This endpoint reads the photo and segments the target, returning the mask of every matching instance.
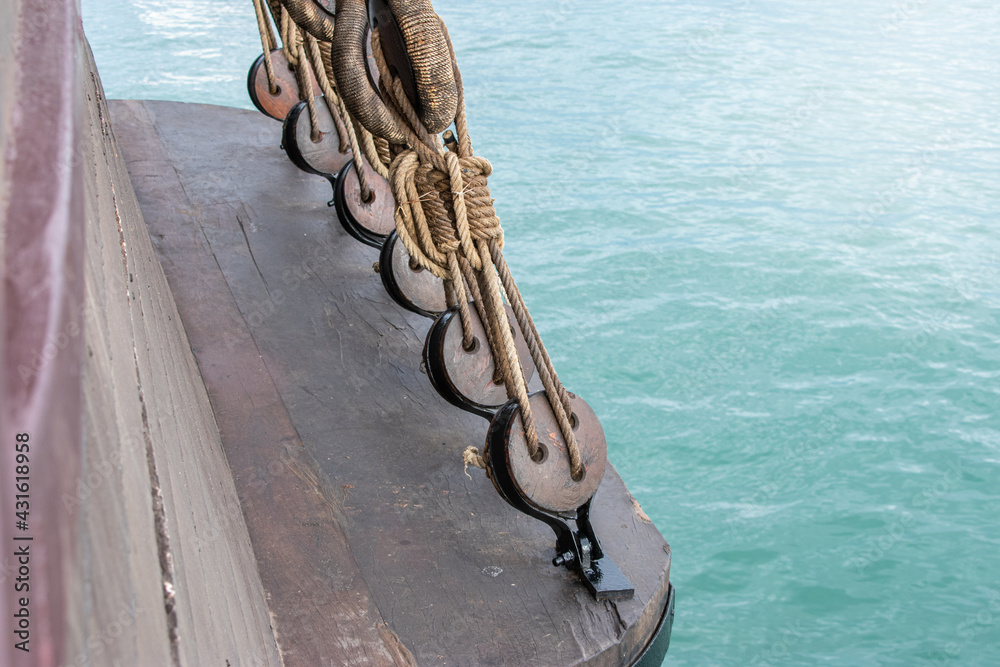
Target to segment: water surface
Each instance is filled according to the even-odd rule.
[[[491,183],[508,237],[507,254],[565,382],[595,407],[609,436],[610,458],[673,548],[678,607],[669,665],[1000,665],[1000,129],[1000,8],[986,1],[820,2],[801,0],[667,1],[435,2],[450,27],[466,83],[473,142],[496,166]],[[244,76],[260,49],[250,0],[82,0],[86,26],[109,96],[208,102],[250,108]]]

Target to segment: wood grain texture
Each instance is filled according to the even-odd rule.
[[[139,214],[133,202],[131,210],[125,190],[128,181],[122,165],[114,162],[104,102],[88,48],[79,62],[84,119],[83,158],[80,165],[85,185],[85,306],[83,328],[83,447],[85,455],[77,489],[62,499],[67,511],[75,510],[79,539],[75,561],[78,598],[72,616],[76,630],[71,636],[67,658],[69,664],[117,660],[127,664],[168,664],[172,661],[152,500],[152,495],[131,331],[129,277],[125,272],[123,243],[118,224],[134,226]]]
[[[329,503],[316,468],[305,451],[243,318],[256,323],[268,316],[267,301],[246,305],[242,314],[219,271],[228,267],[258,282],[262,279],[245,243],[245,233],[254,229],[250,210],[240,202],[228,200],[218,187],[220,172],[210,170],[200,176],[198,185],[181,182],[152,126],[153,118],[147,106],[135,101],[114,104],[116,134],[124,138],[133,182],[141,193],[144,212],[160,252],[165,251],[163,266],[174,279],[173,288],[194,298],[182,301],[186,327],[208,387],[256,555],[284,665],[400,665],[380,632],[381,618],[370,602],[368,590],[336,520],[336,508]],[[203,193],[199,219],[209,221],[203,230],[191,201],[176,201],[189,186]],[[212,254],[212,246],[234,246],[236,257]],[[201,131],[211,134],[222,129],[202,126]],[[274,152],[286,164],[283,153]]]
[[[83,467],[76,492],[62,498],[63,505],[76,510],[78,541],[73,588],[78,594],[66,664],[202,665],[215,664],[281,665],[254,556],[209,401],[164,275],[155,254],[109,122],[107,107],[90,51],[84,44],[79,60],[84,132],[80,163],[86,191],[85,257]]]
[[[507,433],[506,457],[512,481],[530,504],[546,512],[557,513],[575,510],[584,504],[598,489],[605,473],[607,462],[607,446],[602,426],[592,408],[578,396],[571,395],[572,416],[576,424],[574,431],[583,468],[583,478],[573,480],[566,442],[545,392],[539,392],[532,395],[529,399],[537,430],[541,460],[535,461],[530,457],[520,408],[513,416],[508,426],[502,431]]]
[[[662,614],[669,573],[669,548],[652,524],[640,517],[623,483],[609,465],[591,516],[606,550],[637,587],[634,600],[596,603],[571,572],[550,566],[555,539],[549,528],[507,507],[482,473],[465,476],[460,455],[465,446],[483,442],[488,423],[443,401],[418,368],[429,320],[394,306],[371,269],[378,252],[351,239],[333,217],[325,180],[296,171],[278,148],[274,123],[256,113],[203,105],[132,101],[111,103],[113,121],[141,205],[207,387],[240,498],[286,664],[320,664],[361,655],[335,664],[511,665],[627,665],[640,650]]]
[[[277,120],[283,121],[291,110],[300,100],[297,78],[282,49],[273,49],[271,53],[272,68],[278,90],[272,96],[264,62],[264,54],[261,54],[248,71],[248,91],[254,104],[260,111]],[[313,84],[314,94],[318,96],[322,94],[316,81],[310,70],[310,78]]]

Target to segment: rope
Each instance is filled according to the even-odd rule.
[[[368,67],[364,46],[369,23],[366,0],[338,0],[335,33],[332,51],[332,66],[336,74],[336,84],[351,115],[376,136],[389,136],[395,143],[405,143],[405,138],[397,129],[377,91],[372,87],[368,74]]]
[[[449,48],[443,33],[441,21],[433,9],[430,0],[386,0],[401,33],[412,69],[414,90],[421,126],[425,127],[433,134],[440,133],[453,123],[457,109],[457,93],[453,70],[453,60],[450,56]],[[373,25],[372,33],[378,32]]]
[[[292,45],[292,40],[291,33],[294,29],[294,25],[291,21],[284,5],[279,5],[279,19],[278,24],[283,53],[290,65],[294,68],[297,63],[297,58]]]
[[[363,41],[367,19],[362,0],[345,0],[338,8],[336,39],[331,16],[318,14],[313,0],[268,0],[279,29],[285,54],[295,70],[301,98],[307,102],[315,142],[320,138],[311,76],[312,71],[336,126],[342,152],[350,145],[364,202],[372,196],[362,155],[374,171],[389,181],[397,205],[395,216],[397,234],[411,256],[411,265],[422,267],[444,280],[448,306],[457,306],[464,349],[471,350],[474,344],[471,303],[480,319],[495,368],[493,382],[504,385],[509,398],[515,399],[520,407],[529,455],[536,461],[541,453],[523,371],[503,299],[506,295],[565,441],[572,477],[579,480],[584,470],[574,432],[571,396],[561,383],[502,253],[503,233],[487,181],[493,170],[488,160],[474,154],[469,133],[461,75],[447,28],[426,2],[391,2],[406,41],[422,111],[418,113],[399,79],[387,65],[377,30],[370,32],[371,48],[379,71],[381,96],[369,88],[363,47],[359,54],[356,41]],[[253,0],[266,56],[275,39],[269,22],[265,21],[261,0]],[[481,453],[471,445],[463,451],[464,466],[486,468]],[[455,132],[446,132],[444,144],[438,133],[454,121]],[[265,58],[268,76],[274,91],[270,57]],[[335,86],[335,72],[343,76]]]
[[[271,59],[271,52],[276,46],[275,38],[270,20],[265,16],[262,4],[262,0],[253,0],[262,46],[265,68],[269,86],[269,90],[272,95],[277,95],[278,91],[278,87],[276,82]]]
[[[332,63],[332,43],[315,40],[316,44],[315,54],[311,52],[312,57],[311,61],[328,106],[337,126],[341,142],[339,151],[344,152],[349,148],[354,156],[364,155],[368,162],[382,178],[388,179],[387,163],[383,163],[376,149],[370,132],[354,121],[346,107],[341,96],[336,92],[332,83],[335,78]],[[372,192],[363,168],[358,173],[363,201],[370,201]]]
[[[355,122],[355,126],[361,138],[361,143],[364,154],[369,163],[384,179],[388,180],[389,176],[388,167],[390,160],[387,143],[385,143],[385,152],[381,151],[379,144],[368,130],[364,126],[359,123]]]
[[[307,47],[308,61],[323,95],[324,102],[332,117],[338,134],[340,152],[346,152],[349,147],[348,131],[338,105],[339,97],[329,80],[323,63],[322,48],[320,43],[309,33],[305,33],[305,39]]]
[[[494,379],[502,379],[509,397],[518,400],[529,454],[536,460],[540,454],[538,435],[527,392],[527,385],[503,302],[505,292],[528,345],[567,447],[572,477],[579,480],[583,470],[579,447],[573,434],[570,398],[559,380],[502,255],[503,234],[487,181],[493,170],[488,160],[473,154],[465,110],[464,92],[450,37],[442,21],[441,26],[451,57],[457,92],[457,106],[454,118],[456,139],[443,146],[440,136],[426,130],[397,77],[393,75],[384,57],[377,30],[372,33],[372,49],[380,74],[380,85],[394,129],[406,136],[406,146],[394,145],[395,157],[389,166],[390,181],[397,204],[396,217],[397,234],[416,264],[445,280],[454,290],[466,348],[471,344],[471,316],[465,294],[467,285],[483,325],[498,372]],[[481,455],[472,446],[462,453],[466,466],[482,464]]]
[[[472,478],[468,473],[468,468],[470,465],[477,468],[485,470],[486,468],[485,462],[483,456],[477,448],[473,446],[468,446],[463,452],[463,458],[466,477]]]
[[[297,64],[294,71],[298,86],[300,99],[306,102],[311,124],[311,140],[315,143],[319,141],[322,134],[319,129],[318,114],[315,103],[315,97],[312,83],[313,78],[304,46],[303,41],[298,33],[297,29],[293,27],[295,38],[295,48],[297,60]]]
[[[281,0],[284,7],[292,20],[302,31],[322,41],[331,42],[334,37],[334,17],[328,13],[325,9],[313,0]]]
[[[387,166],[391,161],[391,153],[388,141],[382,137],[375,137],[374,140],[375,145],[382,160]]]

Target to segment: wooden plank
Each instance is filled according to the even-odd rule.
[[[329,184],[297,171],[277,148],[280,126],[257,113],[209,106],[151,102],[112,103],[112,116],[147,221],[208,388],[244,510],[286,661],[297,655],[324,656],[330,645],[349,637],[362,646],[377,645],[372,661],[401,645],[421,664],[466,665],[626,664],[638,653],[663,611],[669,573],[669,547],[638,509],[611,467],[595,501],[593,520],[606,550],[637,587],[635,600],[596,603],[570,572],[550,566],[555,537],[547,527],[505,506],[483,474],[464,475],[459,452],[485,438],[486,422],[444,403],[418,368],[428,321],[392,305],[371,269],[376,253],[346,236],[327,207]],[[352,594],[360,600],[350,621],[364,616],[372,622],[332,628],[330,633],[295,633],[298,619],[288,604],[303,578],[313,583],[316,601],[338,610]],[[374,641],[371,624],[389,639]]]
[[[125,504],[127,543],[132,583],[109,563],[122,553],[107,544],[95,543],[87,565],[110,571],[95,584],[134,586],[137,664],[234,664],[279,665],[280,659],[250,543],[208,398],[165,278],[155,254],[108,121],[108,113],[89,49],[81,60],[91,66],[86,80],[96,192],[87,201],[97,201],[96,211],[88,211],[89,256],[94,255],[93,279],[104,283],[94,290],[104,297],[94,305],[92,320],[105,320],[102,354],[111,356],[110,375],[93,374],[110,383],[102,398],[90,397],[95,413],[112,409],[118,432],[108,434],[121,453],[109,455],[125,462],[121,493],[111,494]],[[88,534],[108,520],[96,506],[85,528]],[[105,601],[114,598],[101,588],[94,595]],[[98,450],[104,445],[98,436],[93,443]]]
[[[30,651],[17,651],[6,624],[0,665],[112,664],[189,665],[216,663],[279,665],[280,661],[250,545],[206,394],[108,124],[108,114],[89,50],[81,40],[75,2],[25,6],[21,18],[21,54],[15,74],[20,86],[12,102],[3,106],[3,126],[11,128],[3,173],[3,315],[3,444],[0,456],[3,555],[0,559],[0,607],[6,620],[13,618],[12,585],[14,536],[30,536],[30,587],[20,596],[30,600]],[[14,433],[30,433],[30,530],[13,531]]]
[[[83,463],[77,488],[62,498],[64,507],[77,513],[77,548],[72,629],[67,646],[66,663],[170,664],[172,660],[143,424],[130,315],[129,276],[125,271],[124,242],[118,226],[133,227],[142,221],[134,201],[129,201],[127,175],[116,162],[102,95],[89,50],[84,46],[78,64],[83,113],[81,158],[78,163],[85,185],[85,316],[83,324]]]
[[[207,384],[250,531],[285,665],[408,664],[383,641],[378,613],[369,602],[369,594],[319,480],[228,289],[187,199],[175,201],[186,189],[165,156],[144,103],[125,102],[113,106],[116,134],[127,139],[126,155],[134,156],[129,168],[138,190],[143,193],[143,209],[159,248],[172,250],[164,268],[174,276],[177,288],[188,290],[195,298],[185,302],[187,330]],[[241,207],[224,201],[212,205],[220,212]],[[206,172],[204,180],[209,188],[218,174]]]

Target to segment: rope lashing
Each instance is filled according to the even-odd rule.
[[[464,92],[451,41],[443,23],[437,18],[446,43],[456,86],[455,139],[444,146],[439,135],[427,129],[407,95],[400,79],[388,66],[377,29],[371,36],[372,49],[379,71],[382,96],[391,126],[383,135],[379,135],[380,126],[368,128],[389,142],[394,157],[389,167],[390,181],[397,204],[396,231],[415,263],[445,280],[461,318],[464,344],[468,345],[471,328],[468,292],[486,331],[494,361],[509,396],[519,403],[529,453],[534,459],[540,456],[538,437],[529,402],[526,383],[503,302],[505,293],[537,368],[565,442],[574,480],[584,472],[578,446],[573,433],[573,416],[568,393],[562,386],[502,254],[503,233],[487,181],[493,170],[488,160],[473,153],[465,112]],[[473,447],[462,452],[464,464],[482,467],[482,455]],[[405,144],[393,138],[401,135],[405,138]],[[420,61],[410,56],[416,69]]]
[[[506,296],[544,388],[567,448],[571,472],[575,480],[584,472],[574,433],[570,395],[561,384],[502,253],[503,232],[487,182],[493,167],[484,157],[474,155],[467,127],[463,85],[448,30],[426,0],[386,0],[401,33],[412,69],[415,99],[409,96],[399,75],[388,65],[378,29],[370,32],[371,48],[378,69],[380,94],[370,84],[364,46],[369,36],[366,0],[339,0],[336,20],[313,0],[267,0],[287,59],[295,71],[300,97],[307,104],[315,141],[318,123],[312,84],[314,76],[337,128],[342,152],[349,146],[354,156],[363,200],[370,198],[366,164],[389,181],[397,204],[395,218],[397,234],[411,256],[411,262],[444,280],[448,306],[456,306],[462,326],[462,343],[468,351],[474,345],[471,304],[482,323],[495,368],[493,381],[505,386],[508,397],[518,400],[529,454],[535,459],[541,454],[524,376],[504,302]],[[276,41],[260,0],[254,0],[270,84],[275,90],[268,46],[275,49]],[[465,466],[485,467],[482,455],[474,446],[462,452]],[[443,144],[439,133],[453,123],[456,131]]]

